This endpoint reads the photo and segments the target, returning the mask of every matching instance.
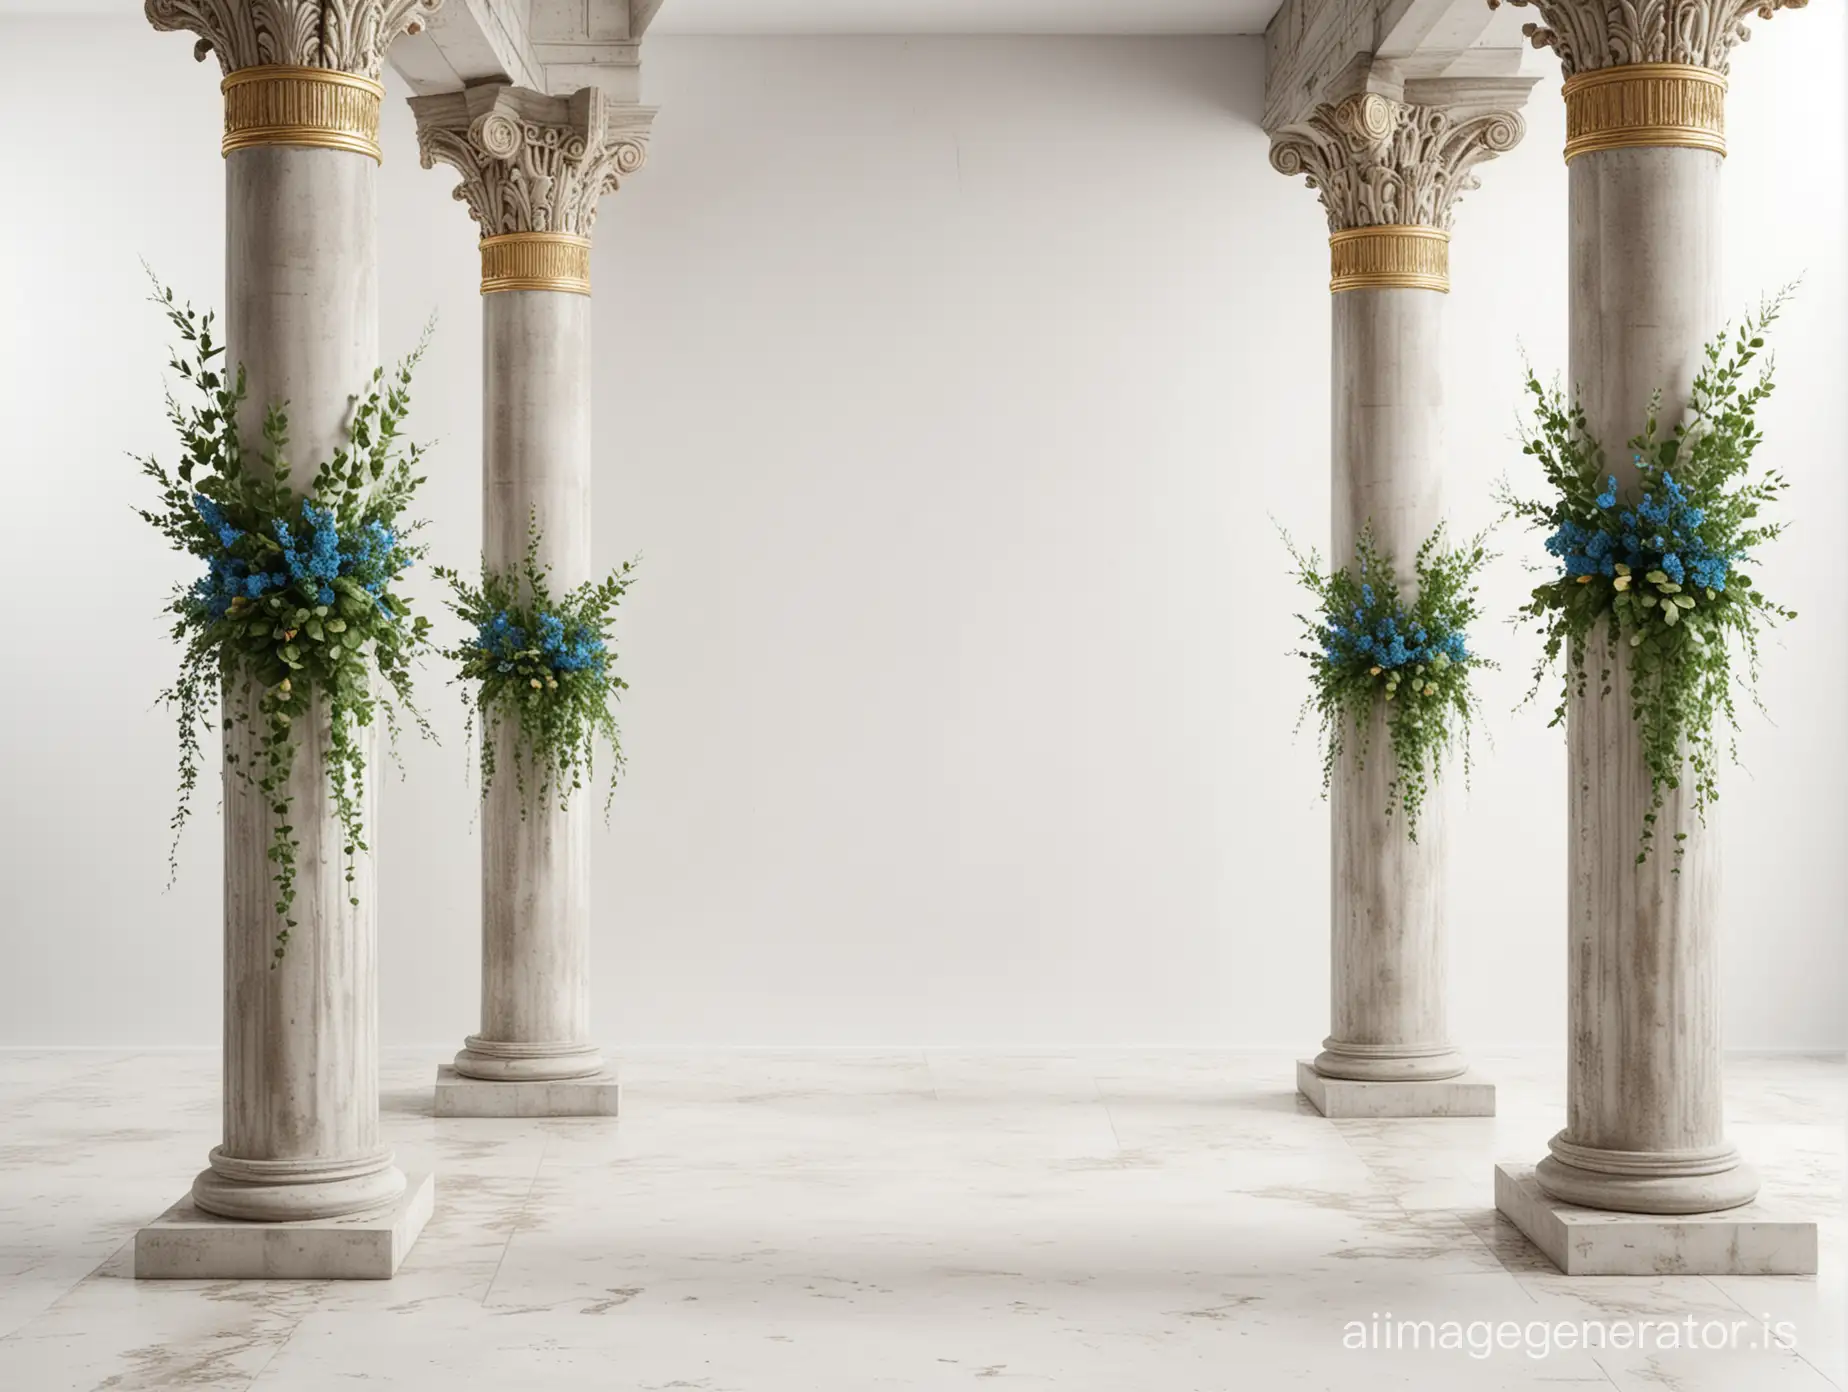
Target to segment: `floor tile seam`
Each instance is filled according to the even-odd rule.
[[[140,1229],[155,1220],[151,1218],[137,1223],[126,1237],[118,1242],[93,1266],[63,1288],[61,1292],[14,1330],[0,1336],[1,1345],[24,1334],[30,1326],[54,1310],[92,1280],[100,1279],[99,1274],[122,1254],[125,1249],[131,1249]]]
[[[1586,1355],[1611,1387],[1621,1389],[1621,1384],[1617,1382],[1615,1375],[1598,1356],[1588,1351]]]
[[[1510,1266],[1479,1232],[1462,1218],[1459,1210],[1451,1206],[1440,1209],[1417,1211],[1425,1213],[1438,1212],[1450,1218],[1472,1244],[1479,1248],[1494,1261],[1503,1273],[1517,1278],[1521,1274]],[[1343,1144],[1360,1163],[1374,1183],[1386,1183],[1388,1178],[1350,1140],[1340,1119],[1332,1119],[1330,1123],[1341,1138]],[[1410,1220],[1415,1217],[1414,1211],[1407,1207],[1402,1198],[1395,1194],[1392,1199],[1395,1207]],[[1536,1253],[1540,1251],[1524,1234],[1520,1234],[1521,1240]],[[1521,1289],[1532,1298],[1523,1283]],[[1490,1210],[1499,1216],[1499,1208]]]
[[[512,1243],[524,1225],[553,1143],[552,1137],[548,1134],[530,1179],[527,1192],[522,1200],[514,1221],[510,1227],[494,1271],[484,1290],[480,1304],[486,1309]]]
[[[252,1392],[265,1373],[296,1335],[308,1316],[305,1312],[289,1326],[286,1334],[276,1342],[269,1355],[251,1376],[250,1380],[244,1384],[244,1392]]]
[[[1722,1300],[1732,1305],[1743,1313],[1754,1318],[1762,1317],[1763,1312],[1754,1312],[1728,1290],[1709,1277],[1704,1276],[1700,1278],[1720,1296]],[[1843,1385],[1833,1378],[1812,1359],[1808,1355],[1802,1345],[1791,1350],[1799,1360],[1811,1368],[1828,1386],[1841,1389]]]

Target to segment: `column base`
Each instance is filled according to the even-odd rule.
[[[264,1223],[316,1221],[378,1211],[395,1203],[404,1191],[407,1179],[394,1164],[390,1148],[349,1159],[250,1160],[226,1155],[220,1146],[210,1152],[210,1166],[196,1177],[191,1190],[194,1204],[203,1212],[219,1218]]]
[[[1715,1213],[1673,1215],[1611,1212],[1574,1206],[1550,1196],[1537,1180],[1532,1165],[1497,1164],[1495,1174],[1496,1208],[1566,1275],[1814,1275],[1818,1268],[1818,1224],[1770,1212],[1754,1204]]]
[[[1349,1043],[1330,1038],[1324,1041],[1323,1049],[1312,1065],[1325,1078],[1370,1082],[1440,1081],[1460,1076],[1468,1070],[1468,1061],[1460,1050],[1448,1045],[1372,1045]]]
[[[469,1036],[454,1061],[455,1072],[460,1076],[490,1082],[552,1082],[592,1077],[604,1072],[605,1064],[599,1045],[590,1043],[551,1042],[535,1043],[486,1040],[479,1036]]]
[[[1614,1151],[1576,1145],[1560,1134],[1549,1143],[1550,1154],[1535,1167],[1535,1180],[1552,1199],[1578,1207],[1626,1213],[1663,1214],[1707,1214],[1744,1206],[1755,1198],[1760,1185],[1755,1170],[1740,1162],[1736,1148],[1726,1145],[1699,1152],[1665,1153]]]
[[[1324,1116],[1333,1119],[1353,1118],[1490,1117],[1495,1115],[1495,1084],[1470,1071],[1446,1079],[1369,1081],[1327,1077],[1309,1060],[1298,1060],[1296,1067],[1297,1090]]]
[[[465,1076],[452,1066],[442,1064],[438,1070],[434,1096],[435,1117],[613,1117],[618,1115],[620,1086],[616,1070],[605,1067],[591,1077],[543,1081],[491,1081]]]
[[[134,1273],[137,1279],[241,1280],[258,1279],[329,1280],[381,1280],[393,1277],[432,1214],[435,1191],[433,1175],[425,1172],[410,1175],[395,1203],[369,1213],[297,1222],[254,1222],[220,1217],[200,1210],[189,1195],[135,1234]]]

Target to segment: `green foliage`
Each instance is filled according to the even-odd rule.
[[[1370,754],[1371,724],[1376,709],[1384,706],[1393,761],[1386,816],[1400,809],[1409,839],[1416,841],[1419,816],[1453,743],[1462,742],[1466,778],[1469,767],[1469,737],[1479,708],[1469,680],[1473,670],[1494,665],[1467,650],[1466,631],[1479,615],[1475,576],[1488,557],[1480,536],[1458,550],[1445,546],[1442,526],[1421,544],[1413,561],[1417,595],[1408,603],[1402,594],[1391,559],[1381,554],[1369,525],[1359,536],[1352,565],[1325,573],[1314,550],[1305,555],[1285,536],[1298,579],[1316,600],[1315,612],[1298,616],[1308,646],[1298,651],[1311,667],[1312,693],[1303,706],[1305,719],[1313,709],[1320,727],[1325,795],[1352,730],[1356,763],[1363,767]]]
[[[593,776],[598,739],[609,746],[610,770],[605,809],[613,795],[624,760],[613,708],[628,684],[615,673],[607,634],[617,606],[631,584],[635,562],[629,562],[600,581],[587,581],[554,599],[550,589],[549,567],[538,562],[542,537],[535,516],[530,517],[527,548],[520,566],[499,572],[484,565],[480,584],[473,584],[451,568],[437,567],[435,573],[451,586],[450,609],[474,629],[474,635],[443,653],[460,666],[460,679],[478,684],[468,707],[470,733],[480,724],[479,768],[484,798],[497,774],[495,730],[504,719],[517,723],[512,748],[523,817],[529,792],[528,773],[535,774],[539,798],[556,795],[561,808]]]
[[[1521,615],[1539,626],[1544,644],[1534,672],[1536,693],[1550,671],[1564,669],[1553,725],[1563,724],[1569,698],[1589,692],[1595,653],[1599,696],[1610,695],[1616,663],[1628,654],[1632,708],[1652,785],[1636,860],[1648,859],[1668,791],[1686,786],[1697,818],[1718,794],[1717,730],[1726,725],[1729,756],[1735,756],[1736,688],[1756,697],[1761,633],[1796,614],[1768,599],[1739,567],[1753,562],[1759,546],[1779,536],[1784,524],[1758,520],[1787,485],[1776,471],[1754,476],[1752,459],[1763,439],[1755,415],[1774,387],[1771,358],[1750,372],[1791,292],[1788,288],[1707,345],[1684,420],[1663,431],[1659,395],[1649,403],[1642,431],[1630,441],[1634,480],[1623,486],[1607,471],[1604,450],[1590,434],[1582,407],[1528,373],[1526,388],[1536,411],[1522,451],[1539,461],[1550,494],[1541,500],[1519,498],[1503,485],[1503,499],[1513,514],[1548,535],[1546,546],[1565,571],[1535,588]],[[1687,832],[1671,828],[1678,856]]]
[[[180,758],[169,872],[177,874],[178,841],[188,818],[202,755],[201,737],[218,705],[228,726],[252,718],[246,703],[255,688],[255,759],[242,761],[227,747],[227,772],[255,788],[273,817],[269,849],[279,926],[273,955],[283,957],[291,930],[299,840],[289,819],[293,800],[288,790],[303,719],[325,719],[325,778],[344,837],[345,880],[354,881],[354,857],[367,851],[360,795],[367,760],[358,732],[382,714],[395,741],[400,707],[429,733],[411,701],[410,663],[427,644],[428,620],[412,616],[391,582],[424,552],[398,522],[418,486],[419,446],[399,440],[421,342],[388,379],[377,369],[348,426],[348,443],[316,469],[306,493],[293,491],[286,404],[266,408],[260,457],[250,458],[239,437],[236,418],[246,396],[245,371],[226,372],[210,313],[200,315],[157,284],[155,298],[180,337],[169,365],[197,400],[185,405],[168,393],[168,417],[180,437],[182,457],[171,471],[151,456],[138,461],[158,488],[158,504],[137,512],[177,549],[203,560],[207,575],[176,590],[167,607],[182,654],[179,675],[161,696],[178,714]]]

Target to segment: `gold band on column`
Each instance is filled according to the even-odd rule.
[[[1448,233],[1435,227],[1396,224],[1354,228],[1335,232],[1330,236],[1331,270],[1330,292],[1337,293],[1359,289],[1386,288],[1413,288],[1448,292]]]
[[[1615,66],[1579,73],[1567,79],[1563,87],[1567,117],[1566,161],[1594,151],[1633,147],[1681,147],[1708,150],[1725,156],[1724,100],[1728,82],[1722,74],[1695,66],[1667,63],[1646,63]]]
[[[521,290],[543,290],[590,294],[590,239],[567,234],[542,232],[518,232],[481,238],[480,244],[482,264],[481,293]]]
[[[381,159],[378,133],[383,87],[379,83],[357,75],[316,67],[265,65],[233,71],[221,83],[225,105],[222,154],[249,147],[275,145],[339,149]]]

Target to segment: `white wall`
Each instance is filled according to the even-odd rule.
[[[1327,826],[1312,738],[1290,736],[1303,686],[1275,518],[1310,540],[1327,530],[1325,229],[1312,193],[1270,171],[1258,127],[1262,51],[1257,40],[658,40],[647,73],[660,114],[650,167],[606,205],[598,232],[598,555],[645,560],[621,627],[630,769],[596,875],[599,1031],[608,1043],[1316,1044],[1326,1030]],[[16,196],[0,227],[3,457],[14,508],[0,515],[0,592],[14,598],[1,703],[0,1043],[213,1043],[219,1002],[216,812],[205,797],[177,889],[162,893],[173,738],[152,697],[172,663],[156,610],[168,585],[190,575],[128,511],[142,491],[124,450],[170,449],[159,414],[163,324],[142,300],[141,256],[199,300],[219,297],[223,238],[216,71],[137,21],[0,20],[10,77],[0,97]],[[1783,334],[1785,384],[1768,414],[1769,458],[1793,475],[1798,526],[1764,575],[1806,615],[1769,659],[1765,690],[1777,724],[1752,719],[1726,799],[1731,1043],[1842,1047],[1847,637],[1835,606],[1844,515],[1843,14],[1830,5],[1767,23],[1737,63],[1729,176],[1732,304],[1805,270],[1809,283]],[[1506,667],[1486,684],[1494,735],[1454,842],[1454,1032],[1473,1045],[1555,1043],[1563,1037],[1563,760],[1539,710],[1515,714],[1532,645],[1494,624],[1479,639]],[[1526,145],[1490,167],[1459,213],[1450,308],[1455,517],[1464,529],[1487,520],[1494,478],[1514,467],[1520,344],[1543,366],[1564,363],[1564,178],[1557,83],[1536,93]],[[432,669],[423,689],[445,747],[413,747],[383,798],[384,1029],[389,1041],[456,1042],[476,1022],[476,854],[456,695]],[[437,441],[426,504],[439,554],[466,565],[479,544],[476,254],[450,172],[418,169],[410,116],[393,91],[381,188],[384,344],[402,348],[433,307],[442,320],[416,399],[416,426]],[[1505,614],[1521,597],[1532,539],[1508,534],[1490,599]]]

